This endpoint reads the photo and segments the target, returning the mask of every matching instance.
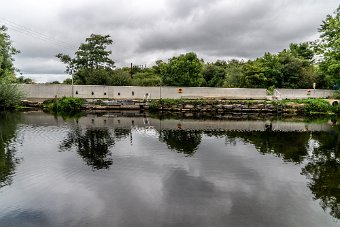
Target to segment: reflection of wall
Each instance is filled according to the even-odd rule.
[[[263,131],[268,130],[268,126],[269,122],[252,120],[240,120],[236,121],[228,120],[211,120],[189,119],[165,119],[161,120],[156,118],[151,118],[146,115],[144,116],[123,116],[120,114],[106,114],[102,116],[98,116],[94,114],[89,114],[85,117],[81,117],[77,122],[83,127],[101,127],[130,129],[132,127],[152,127],[158,130],[170,129],[207,130],[218,130],[243,131]],[[322,124],[298,122],[294,122],[272,121],[271,130],[276,131],[326,131],[331,129],[331,124]],[[28,113],[23,113],[23,119],[25,123],[37,125],[61,125],[65,123],[62,118],[40,112],[30,112]],[[76,124],[76,120],[71,119],[72,123]]]

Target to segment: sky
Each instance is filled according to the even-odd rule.
[[[15,56],[15,66],[19,69],[23,76],[33,78],[36,82],[61,81],[70,76],[64,74],[65,66],[54,56],[59,53],[68,54],[72,56],[82,42],[92,34],[110,35],[114,44],[108,47],[112,52],[112,58],[116,63],[117,67],[127,66],[131,64],[152,66],[156,60],[166,60],[174,56],[193,51],[207,62],[232,59],[251,59],[262,56],[266,52],[275,53],[288,47],[291,42],[296,43],[315,40],[318,36],[318,29],[328,13],[332,14],[339,5],[338,0],[201,0],[71,0],[0,0],[0,23],[8,27],[8,33],[11,37],[13,45],[22,52]]]

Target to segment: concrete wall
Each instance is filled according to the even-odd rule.
[[[332,96],[334,92],[333,90],[317,89],[276,89],[276,92],[275,90],[274,95],[278,97],[280,99],[295,99],[314,98],[328,98]]]
[[[57,97],[72,96],[72,91],[74,97],[89,99],[101,99],[105,98],[112,99],[150,99],[169,98],[173,99],[188,98],[206,98],[241,99],[265,99],[270,97],[266,94],[266,89],[234,88],[219,88],[197,87],[148,87],[126,86],[113,86],[91,85],[74,85],[72,90],[72,85],[60,85],[38,84],[24,85],[18,85],[25,94],[26,99],[33,100],[43,100]],[[307,89],[277,89],[274,94],[276,97],[284,99],[305,98],[312,97],[325,98],[331,96],[333,92],[332,90],[312,90],[308,96]]]

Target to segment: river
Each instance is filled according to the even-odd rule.
[[[334,120],[285,119],[247,116],[217,116],[213,117],[181,116],[161,116],[135,112],[126,112],[91,114],[74,118],[55,116],[38,111],[23,113],[0,113],[0,226],[189,226],[339,226],[340,220],[340,125]]]

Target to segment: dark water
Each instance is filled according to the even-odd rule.
[[[160,119],[130,113],[120,114],[89,115],[78,119],[64,119],[39,112],[16,114],[0,114],[0,226],[336,226],[340,225],[340,126],[330,121],[306,122],[302,120],[271,121],[242,119],[235,121],[227,119]]]

